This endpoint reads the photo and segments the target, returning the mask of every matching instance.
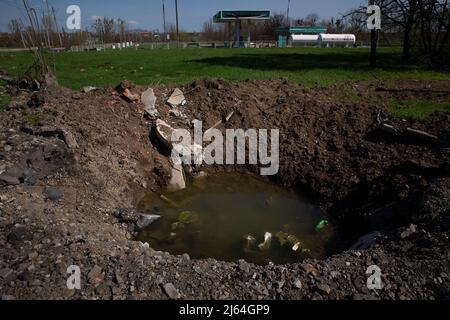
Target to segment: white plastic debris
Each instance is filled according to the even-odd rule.
[[[262,250],[268,250],[270,248],[272,239],[272,234],[268,232],[266,232],[264,236],[264,242],[258,245],[259,249]]]

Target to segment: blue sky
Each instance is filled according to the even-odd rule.
[[[50,4],[56,9],[59,22],[65,22],[66,17],[65,12],[68,6],[74,4],[79,5],[82,11],[82,28],[90,27],[93,17],[121,17],[130,23],[134,28],[149,29],[153,30],[158,29],[162,30],[162,0],[78,0],[49,0]],[[203,23],[213,16],[219,9],[269,9],[273,12],[286,12],[288,0],[179,0],[180,16],[180,24],[183,29],[189,31],[200,31]],[[350,8],[355,7],[360,4],[363,0],[291,0],[291,18],[303,17],[310,13],[316,13],[322,18],[329,18],[344,13]],[[9,21],[14,18],[18,18],[22,16],[18,8],[23,0],[0,0],[0,30],[6,31]],[[175,22],[175,0],[165,0],[166,9],[167,24]],[[42,0],[29,0],[30,4],[36,7],[42,7]]]

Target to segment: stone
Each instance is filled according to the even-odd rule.
[[[16,242],[23,241],[31,239],[31,235],[28,234],[27,229],[23,226],[19,225],[15,225],[17,226],[12,227],[7,237],[7,241],[12,243]]]
[[[178,118],[182,117],[182,115],[181,111],[174,109],[173,109],[168,113],[173,117]]]
[[[325,284],[319,284],[317,287],[319,291],[323,294],[325,294],[329,295],[331,293],[331,289],[329,285]]]
[[[4,279],[6,282],[10,281],[10,280],[13,275],[13,270],[8,268],[5,268],[0,270],[0,278]]]
[[[183,263],[186,264],[188,264],[190,262],[190,258],[189,254],[185,253],[186,254],[183,254],[181,258]]]
[[[165,283],[163,287],[164,291],[169,298],[173,300],[177,300],[181,298],[181,295],[172,283]]]
[[[363,236],[357,240],[355,244],[353,244],[350,248],[350,250],[365,250],[371,247],[375,244],[376,244],[377,239],[381,236],[379,232],[373,232],[375,233],[368,234]]]
[[[90,86],[86,86],[82,88],[82,92],[84,93],[88,93],[94,91],[98,90],[97,89],[96,87]]]
[[[246,235],[243,237],[244,243],[244,245],[245,249],[249,249],[255,246],[257,240],[256,239],[256,238],[251,235]]]
[[[88,275],[88,283],[96,285],[102,282],[103,280],[102,268],[96,265],[91,269],[91,270]]]
[[[161,218],[161,216],[160,215],[142,214],[141,215],[138,221],[137,222],[137,226],[140,230],[145,228],[149,226],[153,223]]]
[[[0,177],[0,183],[2,183],[8,185],[18,185],[20,184],[20,180],[16,177],[10,176],[11,175],[1,174]]]
[[[405,239],[411,236],[417,232],[417,226],[413,224],[411,224],[408,228],[401,233],[400,237],[403,239]]]
[[[238,262],[239,268],[242,272],[247,273],[251,272],[250,271],[250,265],[244,260],[239,260]]]
[[[184,105],[186,104],[186,100],[184,95],[182,91],[178,88],[176,88],[173,92],[169,99],[168,99],[167,103],[174,108],[180,105]]]
[[[173,162],[172,167],[171,175],[171,179],[169,182],[167,190],[170,192],[174,192],[182,190],[186,188],[186,184],[184,172],[183,167],[181,164],[174,164]]]
[[[63,198],[64,196],[64,192],[56,188],[50,187],[46,187],[43,192],[44,195],[46,199],[53,201],[57,201]]]
[[[142,93],[141,98],[141,102],[143,103],[145,112],[152,117],[157,117],[158,115],[158,111],[156,108],[156,103],[157,99],[152,88],[150,88],[146,90],[146,91]]]
[[[70,131],[66,130],[62,130],[63,139],[67,146],[71,149],[75,149],[79,147],[77,142],[74,136]]]
[[[311,275],[316,276],[318,275],[318,271],[313,265],[309,264],[305,264],[303,267],[303,268],[307,274],[313,274]]]
[[[8,144],[7,143],[4,147],[4,151],[8,152],[12,151],[12,146]]]
[[[302,283],[301,280],[297,279],[294,283],[294,288],[299,289],[303,288],[302,287]]]

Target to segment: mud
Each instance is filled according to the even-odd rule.
[[[217,128],[280,128],[280,173],[273,178],[274,183],[306,193],[315,203],[333,216],[347,238],[339,253],[323,261],[311,260],[296,264],[256,266],[243,261],[228,263],[211,260],[191,260],[188,255],[176,256],[156,251],[134,240],[139,213],[134,209],[143,195],[163,189],[170,179],[170,164],[166,151],[151,137],[154,120],[146,116],[140,103],[124,101],[111,87],[86,94],[57,87],[39,91],[39,99],[28,90],[8,88],[16,94],[8,110],[0,117],[0,172],[19,181],[17,185],[0,181],[0,292],[3,299],[167,299],[164,287],[172,283],[182,298],[195,299],[449,299],[449,221],[450,173],[449,168],[450,114],[442,113],[427,122],[391,117],[385,107],[388,99],[415,98],[449,102],[450,83],[446,81],[406,81],[402,83],[348,83],[325,89],[317,88],[308,89],[284,79],[250,81],[237,83],[216,79],[204,79],[182,88],[188,104],[180,108],[184,117],[173,113],[166,103],[175,86],[159,86],[154,88],[159,116],[175,128],[190,128],[194,119],[202,120],[205,130],[235,111],[234,117]],[[389,135],[379,130],[379,118],[396,127],[422,130],[439,137],[441,144],[429,144],[409,137]],[[80,266],[82,273],[82,291],[73,291],[66,288],[67,268],[70,264]],[[382,269],[383,290],[372,291],[367,288],[367,266],[378,265]],[[258,171],[256,166],[213,166],[192,169],[192,177],[201,171],[211,174],[224,171]],[[367,236],[357,250],[348,250],[360,237],[377,231],[377,237]],[[132,87],[132,94],[141,94],[147,87]],[[348,97],[347,91],[358,97],[357,101]],[[48,186],[56,189],[49,195]]]

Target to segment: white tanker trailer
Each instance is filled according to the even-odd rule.
[[[318,44],[322,46],[354,46],[356,42],[356,36],[352,34],[322,34],[318,35]]]
[[[298,34],[292,34],[289,38],[289,42],[291,45],[300,44],[305,44],[305,45],[309,44],[313,44],[317,45],[318,43],[319,35],[317,34],[310,35]]]

